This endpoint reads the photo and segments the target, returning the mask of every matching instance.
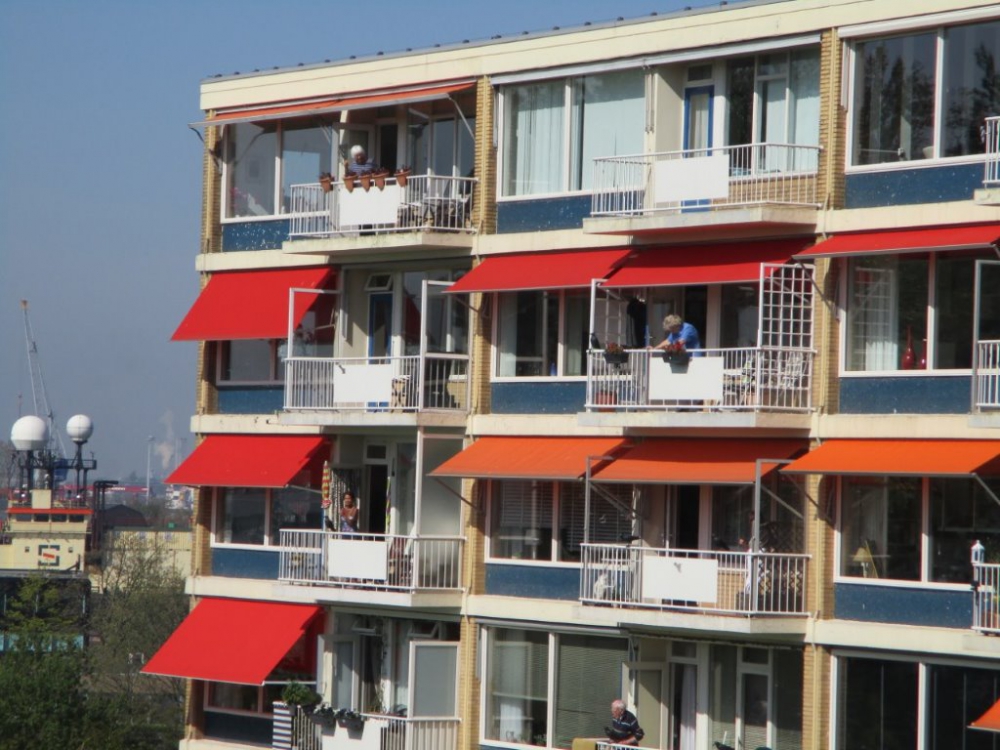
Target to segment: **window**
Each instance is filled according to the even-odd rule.
[[[627,641],[623,639],[494,628],[487,631],[487,678],[484,685],[485,720],[485,739],[519,744],[556,748],[571,748],[574,737],[603,736],[603,728],[610,720],[610,703],[622,694],[621,667],[627,658]],[[549,653],[555,653],[554,680],[549,680]],[[549,727],[549,704],[553,706],[554,727]]]
[[[819,51],[814,48],[730,60],[727,67],[728,109],[727,145],[775,144],[817,145],[819,137]],[[788,155],[785,150],[773,149],[762,155],[768,169],[817,169],[818,153]]]
[[[854,658],[838,659],[839,685],[837,748],[871,747],[876,748],[918,748],[917,736],[919,700],[918,695],[918,665],[914,663]]]
[[[995,558],[1000,550],[1000,506],[974,478],[844,477],[842,487],[841,551],[841,575],[854,577],[966,584],[973,579],[969,551],[977,539],[986,547],[987,555]],[[1000,493],[1000,481],[989,479],[987,484],[995,495]],[[922,540],[926,536],[927,559],[922,558]],[[925,506],[928,519],[926,527],[923,522]]]
[[[870,256],[851,259],[850,264],[845,366],[848,371],[941,370],[970,368],[972,363],[973,336],[975,256],[950,253],[913,256]]]
[[[282,132],[282,156],[281,160],[282,172],[282,212],[288,212],[291,208],[291,186],[297,184],[311,184],[316,182],[320,174],[331,172],[332,147],[331,142],[335,134],[331,127],[316,126],[286,125]]]
[[[581,376],[585,374],[589,321],[589,294],[584,291],[573,290],[563,292],[529,291],[504,293],[499,296],[499,329],[496,376],[503,377]]]
[[[266,506],[267,502],[267,492],[263,489],[234,488],[225,490],[222,505],[222,516],[218,535],[219,542],[237,544],[264,544]]]
[[[228,197],[225,217],[236,218],[273,215],[275,211],[275,177],[277,146],[277,126],[272,123],[257,124],[251,123],[240,123],[227,127],[225,143],[226,183]]]
[[[422,309],[422,281],[453,281],[462,276],[465,272],[441,269],[427,272],[408,272],[403,274],[403,339],[405,355],[415,355],[420,353],[421,336],[426,328],[427,338],[427,351],[433,353],[467,353],[469,337],[469,309],[451,295],[442,294],[440,287],[429,287],[428,294],[429,309],[425,321]]]
[[[968,728],[969,724],[978,718],[1000,698],[1000,672],[955,666],[932,665],[928,669],[930,686],[928,699],[929,726],[927,748],[931,750],[948,750],[952,748],[962,748],[991,750],[998,745],[993,733]]]
[[[474,172],[474,141],[475,117],[434,119],[420,119],[419,114],[409,127],[409,152],[412,156],[414,173],[423,174],[429,171],[436,175],[444,176],[471,177]]]
[[[855,46],[853,136],[852,165],[863,165],[926,159],[938,156],[950,157],[984,153],[984,145],[981,133],[985,117],[997,114],[1000,94],[996,81],[997,62],[1000,57],[1000,22],[995,21],[858,42]],[[934,114],[939,106],[941,113],[940,122]]]
[[[585,489],[582,483],[556,483],[540,481],[499,481],[493,483],[492,505],[491,554],[494,558],[545,561],[555,560],[576,562],[580,560],[585,520]],[[631,507],[631,485],[610,485],[592,490],[590,513],[590,541],[596,543],[616,543],[632,531],[631,518],[620,509]],[[606,495],[616,498],[617,505],[609,501]]]
[[[314,493],[303,489],[228,488],[223,491],[216,537],[216,543],[279,546],[281,529],[321,529],[322,511]]]
[[[284,346],[275,340],[235,340],[219,342],[218,382],[223,383],[280,382],[284,380],[284,367],[278,356]]]
[[[594,157],[642,153],[645,115],[644,76],[642,70],[628,70],[595,76],[511,86],[503,89],[503,196],[522,196],[590,189]]]

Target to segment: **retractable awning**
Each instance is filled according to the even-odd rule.
[[[173,335],[171,340],[229,340],[285,338],[288,332],[289,290],[293,288],[304,289],[320,289],[330,285],[334,272],[329,266],[259,271],[246,271],[217,273],[213,275]],[[296,294],[293,325],[297,325],[315,300],[316,294]]]
[[[1000,473],[1000,440],[868,439],[832,439],[782,469],[783,473],[812,473],[850,475],[943,476],[964,476]]]
[[[629,249],[618,248],[610,250],[523,253],[489,257],[456,282],[448,289],[449,293],[545,290],[572,288],[588,288],[593,280],[607,278],[615,266],[628,256]]]
[[[245,122],[258,122],[313,115],[321,115],[364,108],[369,108],[387,104],[411,104],[448,98],[451,94],[470,89],[475,85],[473,81],[463,81],[439,86],[402,90],[355,96],[346,96],[306,101],[277,103],[270,106],[220,112],[213,118],[189,124],[193,127],[215,126]]]
[[[969,728],[977,729],[995,732],[1000,732],[1000,701],[998,701],[977,719],[970,724]]]
[[[810,244],[811,240],[796,239],[778,241],[658,247],[653,249],[635,250],[601,286],[610,288],[623,287],[644,287],[753,282],[760,280],[761,264],[784,264]]]
[[[620,449],[626,443],[622,438],[574,437],[490,437],[482,437],[463,451],[450,459],[431,472],[431,476],[460,478],[578,480],[586,474],[588,458],[607,456]]]
[[[142,669],[142,673],[248,685],[261,685],[323,611],[319,606],[229,599],[202,599],[160,649]]]
[[[592,482],[646,484],[754,484],[756,477],[756,462],[769,460],[780,461],[787,460],[808,448],[806,440],[788,439],[706,439],[650,439],[631,447],[613,461],[603,466],[590,477]],[[778,464],[765,464],[763,472],[773,470]]]
[[[279,488],[287,486],[295,476],[310,464],[327,442],[322,436],[230,435],[209,435],[165,481],[169,484],[192,486],[252,487]]]
[[[901,254],[932,251],[955,251],[985,249],[996,245],[1000,239],[1000,224],[992,223],[949,227],[939,227],[842,233],[796,254],[796,259],[807,259],[821,257],[841,257],[877,254]]]

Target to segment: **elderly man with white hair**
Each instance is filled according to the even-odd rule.
[[[345,162],[345,173],[349,174],[353,174],[358,176],[371,173],[378,170],[378,165],[369,160],[365,149],[362,145],[358,144],[351,147],[350,153],[351,159]]]
[[[611,726],[605,728],[607,736],[614,744],[637,746],[644,736],[644,731],[640,726],[635,715],[627,710],[625,703],[620,699],[612,701],[611,708],[612,719]]]

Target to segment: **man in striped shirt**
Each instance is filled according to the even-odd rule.
[[[640,726],[635,715],[627,710],[624,702],[619,699],[612,702],[611,706],[612,720],[611,726],[605,730],[609,739],[616,744],[637,746],[644,736],[644,732]]]

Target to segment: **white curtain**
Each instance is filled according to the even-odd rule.
[[[692,665],[684,665],[682,674],[680,724],[679,750],[696,750],[696,719],[697,715],[696,700],[696,667]]]
[[[527,195],[560,192],[563,188],[563,176],[565,171],[563,127],[565,106],[565,81],[556,81],[510,88],[505,92],[507,115],[505,119],[508,129],[505,140],[505,195]]]
[[[594,158],[643,153],[643,126],[645,115],[645,96],[644,73],[639,69],[586,77],[573,83],[573,118],[571,144],[573,183],[571,189],[590,189],[592,180]]]

